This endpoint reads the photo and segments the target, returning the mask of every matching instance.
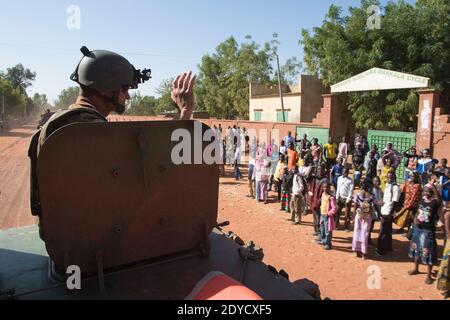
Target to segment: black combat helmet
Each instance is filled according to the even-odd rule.
[[[98,50],[90,51],[87,47],[83,46],[80,50],[84,55],[70,79],[83,86],[99,91],[116,91],[120,90],[122,86],[128,86],[131,88],[137,88],[139,83],[142,83],[150,79],[151,70],[145,69],[141,72],[140,70],[136,70],[132,64],[124,57],[114,52],[103,50]]]

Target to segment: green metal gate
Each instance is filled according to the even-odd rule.
[[[323,145],[328,143],[329,133],[329,129],[327,128],[320,128],[302,127],[298,126],[296,130],[297,135],[297,139],[302,139],[304,134],[307,134],[308,140],[312,140],[313,138],[317,138],[319,143],[319,144]]]
[[[392,142],[395,149],[402,153],[407,150],[412,146],[416,144],[416,133],[403,132],[389,131],[373,130],[369,130],[368,135],[368,141],[370,145],[377,144],[380,154],[385,149],[387,142]],[[399,166],[398,166],[396,174],[397,174],[397,179],[399,183],[404,183],[405,160],[404,158]]]

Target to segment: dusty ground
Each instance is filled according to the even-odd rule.
[[[287,271],[291,280],[307,278],[319,284],[322,296],[337,299],[442,299],[435,287],[424,285],[425,274],[411,277],[406,273],[413,265],[407,256],[408,244],[407,239],[395,234],[394,246],[395,252],[384,258],[377,258],[372,253],[367,261],[354,257],[351,251],[351,233],[336,231],[333,238],[334,250],[325,251],[313,241],[312,215],[305,217],[303,226],[293,226],[287,220],[287,213],[281,212],[277,203],[259,204],[254,200],[246,197],[248,190],[246,181],[237,182],[230,176],[221,179],[219,206],[219,222],[228,220],[232,224],[224,230],[232,230],[246,241],[252,240],[264,249],[266,263]],[[35,127],[34,122],[0,136],[0,229],[29,225],[36,223],[29,210],[29,161],[27,157],[28,144]],[[372,267],[380,269],[381,285],[380,289],[368,289],[369,272]],[[271,193],[270,197],[275,197],[275,193]],[[442,239],[438,243],[442,247]]]
[[[0,134],[0,227],[2,229],[33,224],[35,223],[34,217],[30,215],[29,194],[29,159],[27,155],[28,147],[30,139],[36,128],[35,124],[28,124],[12,130],[5,134]]]

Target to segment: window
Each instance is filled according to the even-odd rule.
[[[283,122],[283,113],[280,109],[280,111],[277,111],[277,122]],[[284,113],[285,117],[285,122],[289,122],[289,111],[285,111]]]
[[[255,109],[254,114],[254,121],[261,121],[262,117],[262,111],[256,111]]]

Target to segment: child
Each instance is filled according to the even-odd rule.
[[[276,184],[276,188],[278,195],[277,199],[279,203],[281,201],[281,197],[282,189],[281,187],[282,183],[282,176],[284,172],[284,168],[287,168],[287,165],[285,161],[285,156],[282,154],[280,154],[280,158],[276,167],[275,173],[274,176],[274,180]]]
[[[383,198],[384,196],[383,192],[380,187],[381,183],[380,177],[376,176],[372,179],[372,184],[371,193],[374,197],[374,209],[372,219],[371,228],[370,228],[368,244],[371,245],[375,245],[372,241],[371,234],[374,230],[375,222],[380,220],[381,216],[381,206],[383,202]]]
[[[320,229],[319,243],[324,246],[324,250],[332,250],[332,233],[335,228],[335,220],[334,216],[337,210],[335,197],[332,192],[331,187],[331,183],[326,180],[323,184],[323,189],[324,191],[322,195],[320,210],[321,214]]]
[[[362,163],[358,162],[356,163],[354,163],[354,172],[353,170],[354,183],[355,187],[359,187],[360,185],[361,177],[363,176],[364,168]]]
[[[430,155],[430,150],[425,148],[422,152],[422,157],[418,160],[417,169],[421,179],[421,183],[423,187],[427,184],[430,177],[429,173],[433,171],[434,169],[434,164],[433,160]]]
[[[391,159],[386,157],[385,159],[384,157],[384,166],[382,170],[382,172],[380,176],[381,184],[381,188],[383,191],[384,193],[386,186],[388,173],[393,172],[395,173],[395,169],[393,168],[391,164],[392,164]]]
[[[442,198],[443,204],[444,207],[448,207],[450,204],[450,168],[446,167],[444,171],[444,176],[443,174],[440,178],[440,185]]]
[[[292,189],[291,206],[290,204],[291,210],[291,220],[293,220],[295,225],[300,225],[302,220],[302,215],[305,209],[305,189],[306,191],[305,181],[299,172],[298,166],[294,170],[294,175]]]
[[[293,177],[286,166],[284,169],[282,179],[282,184],[281,189],[282,187],[281,198],[281,210],[290,213],[290,206],[289,208],[290,200],[290,195],[292,187],[292,183]]]
[[[342,158],[338,158],[337,160],[337,164],[336,164],[332,167],[331,174],[331,178],[334,188],[337,189],[337,182],[340,176],[342,176],[342,172],[344,168],[343,164],[343,160]]]

